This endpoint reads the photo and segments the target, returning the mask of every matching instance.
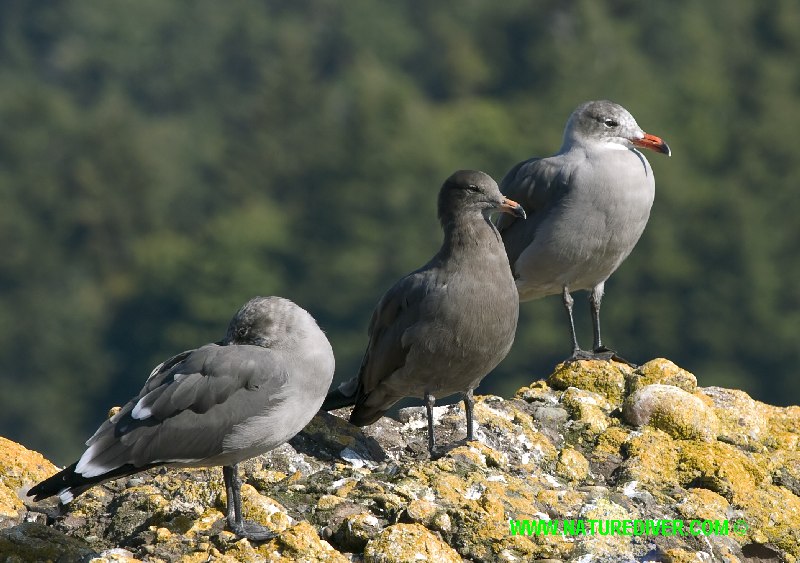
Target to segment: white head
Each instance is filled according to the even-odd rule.
[[[621,149],[644,148],[665,154],[669,156],[671,152],[667,144],[659,137],[646,133],[640,128],[632,115],[624,108],[618,104],[607,100],[585,102],[574,110],[570,116],[565,127],[563,143],[561,151],[565,152],[574,146],[583,146],[595,144],[603,144],[613,148],[616,144]]]

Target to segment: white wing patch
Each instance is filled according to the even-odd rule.
[[[138,420],[143,420],[152,416],[151,406],[154,401],[154,393],[159,392],[163,384],[154,389],[139,400],[131,411],[131,417]],[[174,381],[177,383],[188,377],[191,374],[179,373],[174,375]]]
[[[93,459],[98,452],[98,444],[104,444],[105,440],[101,440],[91,445],[84,453],[76,465],[75,472],[87,478],[94,477],[102,474],[115,468],[115,467],[100,466],[93,463]]]

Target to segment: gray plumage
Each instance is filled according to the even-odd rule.
[[[231,320],[225,340],[176,355],[155,368],[140,393],[103,424],[87,442],[88,448],[76,463],[30,489],[28,494],[38,500],[57,494],[64,504],[98,483],[161,465],[191,467],[224,466],[223,473],[228,494],[228,522],[235,533],[253,539],[267,539],[268,532],[254,524],[242,521],[236,465],[241,461],[268,451],[287,441],[304,428],[318,410],[330,385],[334,370],[334,356],[329,342],[310,314],[289,300],[278,297],[257,297],[245,304]]]
[[[505,357],[513,342],[518,316],[518,295],[499,233],[489,219],[490,212],[498,210],[524,217],[524,213],[518,204],[502,196],[495,181],[481,171],[459,171],[446,180],[439,193],[438,214],[444,233],[444,241],[439,251],[426,265],[398,281],[380,300],[369,323],[369,341],[358,376],[330,392],[322,408],[328,410],[348,405],[355,405],[350,417],[352,423],[361,426],[373,423],[403,397],[424,398],[428,411],[429,449],[434,450],[432,408],[435,400],[456,393],[463,393],[467,412],[467,435],[472,440],[472,391],[489,372]]]
[[[546,158],[533,158],[513,166],[501,183],[501,192],[522,204],[530,218],[523,222],[504,216],[498,223],[516,279],[521,302],[553,294],[561,294],[568,314],[573,344],[573,359],[599,357],[607,359],[615,355],[601,343],[599,313],[605,282],[632,251],[646,226],[654,199],[655,183],[650,164],[638,148],[645,148],[670,155],[669,147],[660,138],[645,133],[626,109],[610,101],[593,101],[582,104],[571,115],[566,125],[562,147],[556,155]],[[594,332],[594,349],[587,353],[579,348],[574,330],[571,291],[589,290]]]

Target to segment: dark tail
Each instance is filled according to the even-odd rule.
[[[391,405],[398,399],[389,403],[388,406],[374,407],[368,407],[364,405],[365,397],[359,392],[359,379],[356,377],[341,384],[335,389],[330,390],[323,403],[321,410],[328,411],[349,406],[354,406],[349,417],[349,422],[357,426],[364,426],[369,425],[375,422],[383,416]]]
[[[349,422],[357,426],[361,427],[373,424],[375,422],[385,415],[388,409],[382,408],[370,408],[366,407],[362,404],[355,407],[351,413],[349,420]]]
[[[80,474],[75,472],[77,461],[58,473],[34,486],[26,494],[35,498],[36,502],[52,496],[59,495],[64,503],[81,494],[93,486],[112,479],[133,474],[150,468],[158,464],[137,468],[129,463],[104,474],[88,478],[84,477]],[[62,493],[67,493],[67,499],[61,498]]]
[[[322,405],[321,410],[325,411],[329,411],[349,406],[355,406],[358,386],[358,379],[354,378],[341,384],[337,387],[329,391]]]

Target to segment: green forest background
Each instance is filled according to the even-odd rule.
[[[136,393],[154,365],[172,354],[221,337],[233,312],[251,296],[277,294],[291,298],[312,312],[333,342],[339,379],[353,375],[366,342],[366,326],[377,299],[396,279],[424,263],[441,244],[434,199],[444,178],[457,168],[479,168],[499,179],[518,160],[555,153],[570,111],[584,100],[606,98],[626,106],[645,130],[667,140],[674,156],[648,155],[658,183],[650,224],[633,254],[606,286],[604,341],[635,362],[666,356],[698,376],[700,384],[742,388],[761,400],[781,405],[799,402],[800,242],[800,4],[795,0],[751,1],[531,0],[480,1],[360,0],[229,1],[93,0],[38,2],[8,0],[0,7],[0,434],[41,451],[59,464],[71,463],[108,409]],[[558,296],[524,304],[513,352],[477,391],[508,396],[522,384],[547,375],[570,351],[566,324]],[[576,312],[583,343],[592,337],[585,294],[578,294]]]

